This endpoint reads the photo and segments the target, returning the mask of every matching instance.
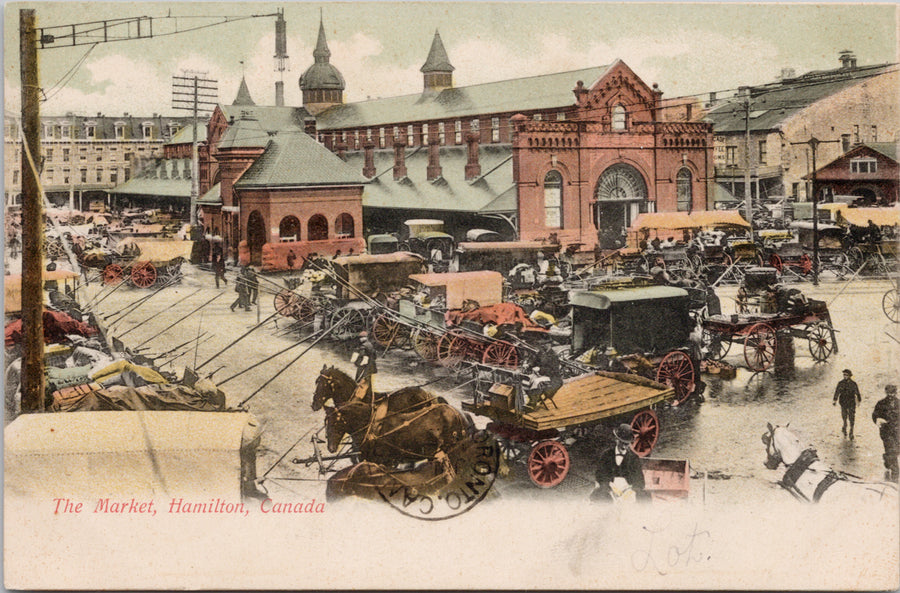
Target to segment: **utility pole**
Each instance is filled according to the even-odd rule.
[[[816,169],[817,171],[816,159],[817,149],[820,143],[836,143],[840,140],[822,141],[813,136],[807,142],[792,142],[791,145],[798,145],[805,144],[809,146],[811,150],[812,160],[812,168],[810,189],[811,189],[813,209],[813,259],[812,263],[813,283],[814,287],[818,285],[819,262],[819,245],[818,222],[818,193],[816,185]]]
[[[275,62],[275,71],[279,73],[280,78],[275,84],[276,98],[275,106],[284,106],[284,72],[288,68],[287,63],[288,57],[286,47],[286,22],[283,16],[285,9],[281,8],[277,10],[275,45],[275,52],[274,56]]]
[[[199,195],[199,161],[197,141],[198,111],[211,112],[217,104],[217,81],[204,77],[208,74],[204,72],[182,71],[182,76],[173,76],[173,108],[180,110],[191,110],[193,120],[192,151],[192,165],[190,207],[190,223],[192,227],[196,227],[198,222],[197,215],[197,202]]]
[[[23,143],[21,168],[22,174],[22,242],[23,252],[22,275],[22,313],[23,335],[22,393],[21,406],[22,412],[39,412],[44,410],[44,398],[45,386],[43,366],[44,347],[43,334],[43,263],[41,255],[43,251],[43,199],[38,189],[37,168],[40,157],[39,79],[38,74],[36,14],[34,9],[20,9],[20,48],[21,112]]]
[[[750,225],[750,240],[753,241],[753,213],[750,180],[751,157],[750,148],[750,92],[747,88],[747,94],[743,105],[744,109],[745,129],[745,157],[744,188],[745,208],[747,221]]]

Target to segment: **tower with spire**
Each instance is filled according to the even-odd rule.
[[[321,17],[317,43],[313,53],[314,63],[300,76],[299,83],[302,94],[303,105],[311,115],[316,115],[329,107],[343,103],[343,92],[345,88],[345,80],[337,68],[330,64],[331,53],[328,47],[323,23]]]
[[[455,68],[451,65],[438,30],[436,30],[428,56],[425,63],[420,70],[424,75],[424,93],[438,93],[443,90],[448,88],[452,88],[452,73]]]
[[[255,103],[250,94],[249,89],[244,76],[243,76],[235,98],[232,105],[239,106],[253,106]]]

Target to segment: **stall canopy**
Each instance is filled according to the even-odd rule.
[[[430,288],[444,288],[446,292],[447,309],[460,309],[464,300],[475,300],[482,306],[497,304],[502,301],[502,293],[503,277],[500,273],[491,271],[472,271],[474,272],[412,274],[408,278]]]
[[[21,291],[22,279],[21,275],[5,275],[4,280],[5,290],[4,305],[5,315],[21,313]],[[79,275],[74,272],[66,270],[59,270],[51,271],[43,270],[43,281],[53,280],[65,282],[78,279]]]
[[[691,220],[687,213],[681,212],[657,212],[655,213],[643,213],[638,216],[633,223],[631,228],[632,232],[641,229],[677,230],[691,228],[696,225]]]
[[[705,228],[724,226],[734,226],[750,228],[750,224],[745,220],[737,210],[708,210],[706,211],[694,211],[689,214],[692,227]]]
[[[838,222],[845,222],[849,225],[863,227],[868,225],[869,221],[873,222],[876,226],[887,226],[900,225],[900,208],[851,208],[842,208],[838,210]]]

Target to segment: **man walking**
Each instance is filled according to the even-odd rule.
[[[254,269],[247,265],[244,269],[246,270],[246,278],[248,289],[249,304],[253,305],[257,304],[259,288],[259,279]]]
[[[856,405],[861,401],[861,396],[857,385],[852,379],[852,373],[850,369],[843,369],[843,378],[838,384],[835,391],[833,399],[833,405],[840,404],[843,423],[842,432],[847,437],[847,426],[849,420],[849,438],[854,440],[854,429]]]
[[[885,386],[885,397],[877,403],[872,414],[873,423],[879,424],[879,419],[883,421],[879,426],[879,431],[884,447],[883,459],[886,470],[886,478],[896,482],[900,476],[900,464],[897,463],[900,456],[900,415],[900,401],[897,396],[897,385],[890,384]]]

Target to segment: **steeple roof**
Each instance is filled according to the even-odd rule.
[[[323,22],[320,20],[317,44],[313,52],[314,62],[301,76],[299,82],[301,90],[338,89],[345,89],[345,81],[338,69],[331,65],[329,61],[331,54],[327,44]]]
[[[447,54],[438,31],[436,30],[429,54],[424,65],[419,70],[424,73],[435,72],[451,72],[456,69],[451,65]]]
[[[249,91],[245,78],[243,76],[236,96],[232,104],[233,105],[242,105],[253,106],[255,103],[252,98]]]
[[[331,53],[328,47],[324,28],[322,20],[320,18],[320,27],[319,27],[317,43],[313,53],[316,62],[328,62],[330,58]]]

